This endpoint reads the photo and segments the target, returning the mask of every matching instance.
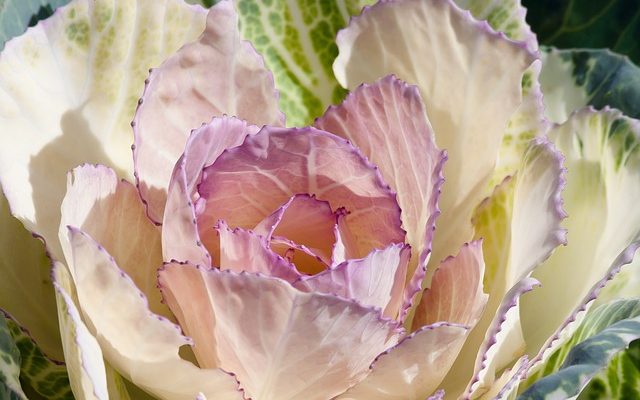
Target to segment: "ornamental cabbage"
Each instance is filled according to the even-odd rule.
[[[569,57],[554,50],[540,50],[519,3],[454,0],[308,1],[222,1],[208,9],[176,0],[74,0],[5,45],[0,60],[0,115],[4,144],[0,149],[0,180],[4,194],[2,244],[11,258],[2,264],[0,306],[4,311],[3,336],[23,339],[44,373],[26,369],[18,347],[7,346],[1,377],[10,398],[147,399],[475,399],[576,397],[612,357],[640,336],[636,309],[622,300],[589,311],[596,302],[638,296],[637,273],[619,270],[633,261],[640,225],[640,123],[612,108],[592,109],[591,88],[573,82]],[[588,368],[570,369],[591,353],[600,355]],[[624,317],[600,322],[624,306]],[[11,214],[39,239],[31,238]]]

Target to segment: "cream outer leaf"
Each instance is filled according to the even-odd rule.
[[[490,182],[490,186],[493,187],[501,182],[505,177],[514,175],[518,169],[531,140],[535,137],[546,135],[551,124],[544,116],[544,109],[543,96],[539,80],[542,64],[541,60],[535,60],[523,75],[522,82],[523,100],[517,110],[511,115],[501,144],[496,167],[493,174],[493,178]]]
[[[435,272],[429,288],[425,290],[415,312],[413,322],[413,330],[417,330],[424,326],[444,321],[460,324],[472,328],[480,318],[488,300],[488,296],[483,290],[484,262],[482,250],[482,241],[478,240],[464,245],[456,256],[450,257],[443,261]]]
[[[19,221],[11,215],[8,203],[4,195],[0,192],[0,277],[0,308],[12,315],[19,323],[27,329],[32,337],[47,356],[59,361],[63,359],[62,346],[56,311],[55,293],[51,280],[51,261],[47,256],[44,243],[27,231]]]
[[[526,355],[518,359],[514,365],[509,369],[505,370],[502,374],[494,383],[491,389],[482,395],[481,400],[515,400],[520,382],[526,374],[529,363],[528,357]]]
[[[67,193],[61,205],[61,223],[59,231],[59,238],[66,260],[72,260],[71,244],[68,239],[68,226],[78,227],[99,242],[114,258],[116,262],[133,280],[135,284],[145,295],[153,312],[171,318],[171,314],[167,307],[161,303],[161,298],[156,286],[157,268],[162,264],[161,251],[161,237],[159,229],[148,219],[135,186],[124,180],[119,179],[114,171],[105,166],[85,164],[74,169],[67,176]]]
[[[311,291],[337,295],[341,297],[353,299],[363,304],[381,309],[386,317],[397,318],[402,303],[406,272],[411,252],[409,245],[399,244],[393,244],[382,250],[374,250],[365,258],[347,260],[336,266],[314,275],[302,277],[294,286],[305,291]]]
[[[231,226],[251,229],[294,195],[302,193],[316,196],[317,200],[327,201],[334,210],[343,207],[350,212],[345,219],[356,240],[358,253],[356,257],[365,257],[373,248],[383,248],[392,243],[403,243],[405,234],[401,227],[400,213],[395,194],[382,179],[378,171],[357,149],[344,139],[314,128],[292,129],[264,127],[258,134],[248,137],[242,145],[226,151],[210,166],[205,169],[199,192],[205,202],[204,211],[198,218],[198,224],[204,243],[211,247],[202,234],[221,219]]]
[[[426,326],[406,337],[397,345],[379,356],[372,365],[370,374],[361,382],[337,399],[342,400],[421,400],[433,393],[460,351],[469,328],[462,325],[440,322]]]
[[[463,398],[468,399],[474,399],[479,397],[494,386],[497,372],[505,365],[522,354],[523,350],[522,345],[523,341],[521,332],[519,328],[519,304],[522,295],[540,286],[539,282],[532,278],[526,277],[514,285],[506,294],[487,331],[483,342],[477,355],[474,375],[468,385]]]
[[[549,120],[555,123],[562,123],[566,121],[574,111],[583,108],[589,104],[589,94],[585,88],[577,83],[573,75],[575,67],[571,59],[567,55],[572,55],[560,50],[552,48],[541,52],[541,56],[544,68],[541,70],[540,81],[544,95],[545,115]]]
[[[181,334],[180,327],[165,318],[149,311],[145,295],[137,289],[130,277],[118,268],[112,256],[87,234],[70,226],[68,232],[71,249],[70,264],[82,313],[90,330],[96,337],[106,360],[121,374],[137,386],[163,399],[192,399],[201,391],[213,398],[242,400],[243,396],[238,389],[236,380],[230,375],[218,369],[203,370],[180,358],[178,351],[181,346],[191,344],[191,340]]]
[[[370,85],[364,84],[355,89],[339,106],[330,107],[324,115],[315,122],[314,126],[350,140],[380,169],[382,176],[398,194],[398,202],[402,212],[402,224],[407,233],[406,242],[412,247],[413,259],[409,268],[409,292],[407,296],[409,302],[413,301],[413,297],[420,290],[431,248],[436,219],[439,214],[438,201],[443,180],[442,171],[447,155],[436,147],[431,125],[427,119],[423,103],[417,87],[406,84],[393,76],[386,76]]]
[[[165,261],[175,260],[190,261],[197,264],[206,265],[212,265],[210,251],[217,253],[217,248],[206,249],[202,244],[197,224],[197,216],[200,211],[195,209],[199,199],[196,186],[201,182],[203,169],[211,164],[227,149],[240,145],[248,135],[253,135],[259,131],[258,127],[236,118],[223,116],[214,118],[208,123],[193,131],[186,143],[183,154],[178,160],[174,168],[169,186],[162,228],[162,253]],[[213,234],[213,227],[209,227],[210,235]]]
[[[5,133],[13,135],[12,145],[0,148],[0,180],[14,215],[20,219],[29,230],[43,236],[56,259],[61,260],[62,256],[57,237],[60,215],[59,206],[64,194],[66,172],[82,162],[101,163],[115,168],[120,176],[129,177],[133,169],[130,147],[132,140],[130,122],[149,67],[154,65],[202,32],[205,15],[202,7],[189,5],[180,0],[159,1],[155,0],[75,0],[65,6],[58,8],[52,17],[42,21],[22,35],[8,42],[0,56],[0,123]]]
[[[148,205],[149,216],[155,221],[162,222],[166,193],[171,176],[172,168],[182,152],[190,130],[209,120],[213,116],[232,115],[258,125],[284,125],[284,116],[278,109],[278,97],[271,72],[266,69],[263,60],[250,43],[241,40],[238,28],[238,17],[232,1],[221,1],[209,10],[205,31],[198,40],[185,46],[156,69],[151,72],[133,122],[135,137],[134,159],[137,181],[142,197]]]
[[[96,339],[89,330],[83,321],[76,304],[77,300],[74,283],[70,274],[65,265],[56,262],[52,273],[54,282],[60,329],[69,379],[74,396],[79,400],[109,400],[106,372],[101,349]]]
[[[472,239],[473,231],[469,223],[474,207],[488,194],[486,188],[494,169],[500,145],[508,120],[521,102],[521,80],[524,72],[536,56],[525,48],[524,43],[513,42],[491,28],[487,23],[474,20],[470,13],[461,10],[450,0],[401,0],[377,3],[352,20],[347,28],[339,32],[337,39],[339,54],[334,64],[334,71],[338,80],[343,86],[352,89],[362,82],[371,82],[382,76],[392,73],[419,88],[433,129],[438,147],[446,150],[449,158],[444,169],[445,182],[439,204],[441,211],[438,233],[434,239],[434,252],[431,258],[435,263],[454,253],[461,244]]]
[[[514,174],[518,167],[529,142],[533,137],[545,134],[549,124],[544,115],[543,99],[539,77],[542,63],[537,59],[525,72],[522,79],[522,102],[516,111],[510,117],[499,152],[497,164],[489,187],[494,187],[506,177]],[[533,52],[537,52],[539,47],[536,36],[526,21],[526,10],[522,5],[520,0],[488,1],[482,0],[454,0],[458,6],[464,9],[468,9],[474,17],[480,20],[486,20],[492,28],[505,33],[508,38],[525,42],[528,49]]]
[[[448,394],[459,393],[472,375],[471,368],[478,349],[487,345],[485,334],[493,323],[507,293],[522,282],[536,266],[547,258],[558,245],[565,243],[566,233],[561,224],[566,215],[562,207],[561,195],[565,184],[565,172],[562,154],[544,136],[532,140],[524,156],[516,176],[507,179],[495,190],[494,194],[481,204],[475,212],[473,223],[476,230],[476,238],[483,238],[483,253],[486,264],[484,286],[490,296],[486,309],[466,344],[444,385]],[[502,334],[496,340],[485,364],[476,364],[475,374],[482,375],[482,382],[474,388],[474,397],[491,387],[495,374],[522,355],[524,344],[522,337],[518,312],[512,310],[509,320],[501,328]]]
[[[522,325],[527,354],[534,356],[578,306],[591,306],[583,300],[592,292],[592,287],[603,278],[620,253],[640,235],[640,211],[636,206],[640,198],[640,122],[624,116],[617,110],[608,109],[597,111],[588,108],[577,111],[564,124],[556,126],[550,131],[550,137],[566,157],[567,185],[564,195],[564,203],[569,216],[566,221],[569,245],[559,249],[548,260],[535,270],[533,276],[543,284],[542,288],[526,297],[521,306]]]
[[[221,367],[235,372],[249,397],[265,400],[298,398],[324,400],[340,394],[365,376],[370,364],[377,355],[397,342],[399,332],[397,323],[382,318],[378,311],[338,297],[321,294],[300,292],[282,280],[246,273],[238,274],[230,271],[208,270],[187,265],[166,265],[160,276],[163,292],[171,292],[182,312],[191,312],[193,303],[203,302],[212,310],[205,332],[217,346],[216,351]],[[173,280],[191,282],[173,287]],[[198,294],[186,289],[199,287]]]
[[[511,232],[506,288],[511,287],[521,279],[529,275],[537,266],[548,258],[556,247],[567,244],[567,229],[560,225],[567,217],[562,196],[566,186],[567,173],[564,156],[558,148],[545,137],[536,137],[529,144],[517,174],[513,200],[513,209],[511,217]]]

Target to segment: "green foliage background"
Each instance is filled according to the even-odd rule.
[[[640,64],[640,0],[522,0],[523,5],[528,9],[527,20],[536,33],[541,44],[563,48],[607,48],[618,53],[628,55],[636,64]]]

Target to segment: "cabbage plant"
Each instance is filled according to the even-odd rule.
[[[6,40],[0,58],[0,181],[2,188],[0,239],[0,397],[11,399],[70,399],[357,400],[629,398],[639,394],[640,286],[634,260],[640,229],[640,146],[640,70],[627,58],[605,51],[541,47],[519,1],[443,0],[224,0],[214,4],[189,4],[181,0],[71,0],[38,8],[39,2],[10,2],[0,15]],[[22,34],[25,23],[45,16]]]

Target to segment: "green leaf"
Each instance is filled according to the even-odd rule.
[[[20,370],[20,380],[26,392],[29,392],[28,388],[47,399],[56,400],[73,400],[73,397],[66,368],[64,364],[53,361],[46,356],[25,330],[18,325],[12,318],[6,318],[6,324],[16,346],[19,351],[21,359]]]
[[[15,344],[4,314],[0,313],[0,398],[8,400],[26,400],[27,398],[22,390],[19,380],[21,357],[18,348]]]
[[[629,299],[616,301],[602,305],[590,311],[584,319],[579,327],[565,343],[555,350],[544,366],[533,375],[529,377],[523,387],[531,386],[520,396],[518,400],[535,399],[544,399],[553,392],[556,395],[568,397],[576,396],[591,378],[605,368],[609,371],[617,371],[615,356],[627,347],[629,343],[640,337],[640,299]]]
[[[636,340],[630,344],[629,349],[615,356],[609,364],[607,368],[594,377],[579,396],[577,400],[614,399],[636,399],[640,398],[640,340]]]
[[[527,19],[538,36],[539,41],[543,44],[564,48],[609,48],[616,52],[629,55],[636,63],[640,62],[640,43],[637,39],[640,35],[640,2],[635,0],[525,0],[522,2],[528,9]]]
[[[46,18],[51,15],[56,8],[69,2],[69,0],[0,0],[0,51],[4,46],[5,42],[15,36],[22,34],[28,26],[32,26],[40,20]]]
[[[287,126],[299,126],[311,124],[314,118],[322,115],[327,106],[341,101],[346,93],[333,76],[332,65],[338,53],[335,38],[338,30],[345,27],[350,17],[359,13],[363,6],[376,2],[372,0],[349,0],[338,2],[323,0],[237,0],[237,7],[239,12],[241,33],[244,39],[249,40],[264,57],[267,67],[273,72],[277,88],[280,92],[280,107],[287,117]]]
[[[586,105],[590,105],[598,109],[608,106],[621,110],[624,114],[636,118],[640,118],[640,68],[629,61],[627,57],[616,54],[606,50],[559,50],[551,48],[543,51],[543,67],[540,77],[547,116],[555,122],[563,122],[571,112]]]

